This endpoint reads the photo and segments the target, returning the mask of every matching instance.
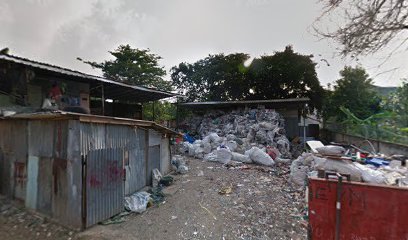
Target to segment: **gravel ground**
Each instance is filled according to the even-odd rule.
[[[63,227],[40,216],[27,212],[21,204],[15,202],[11,203],[7,198],[0,196],[0,240],[30,240],[53,239],[70,240],[74,238],[75,232]]]
[[[44,239],[52,229],[49,239],[79,239],[83,240],[110,239],[306,239],[306,223],[303,219],[304,197],[301,191],[293,190],[287,182],[289,172],[288,166],[280,165],[269,168],[252,165],[248,168],[227,168],[218,163],[205,162],[195,159],[188,159],[190,171],[184,175],[176,175],[174,184],[164,190],[167,196],[162,204],[150,208],[142,214],[132,214],[124,217],[122,223],[107,225],[98,225],[78,234],[69,231],[51,223],[47,223],[46,231],[41,231],[41,219],[33,230],[24,227],[28,222],[21,223],[13,218],[11,220],[0,213],[0,239]],[[20,214],[28,215],[20,209]],[[10,230],[17,224],[16,230]],[[36,235],[39,231],[41,235]]]

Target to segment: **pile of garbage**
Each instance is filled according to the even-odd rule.
[[[194,134],[202,140],[193,140],[189,135],[185,136],[185,142],[181,143],[179,149],[181,153],[187,153],[189,156],[210,161],[217,161],[226,164],[231,161],[235,161],[245,163],[255,163],[268,166],[274,165],[275,161],[282,162],[288,162],[291,157],[290,148],[290,143],[285,135],[284,120],[282,116],[274,110],[266,109],[256,109],[244,110],[242,109],[229,112],[219,111],[213,111],[208,113],[202,117],[193,117],[183,124],[188,126],[189,134]]]
[[[292,163],[290,167],[290,181],[299,186],[306,186],[308,176],[312,176],[317,177],[319,170],[326,172],[333,172],[350,175],[351,181],[390,185],[404,187],[408,187],[408,169],[400,159],[396,160],[376,157],[368,157],[364,159],[356,159],[345,157],[347,150],[340,146],[325,146],[316,149],[318,153],[304,153],[295,160]]]

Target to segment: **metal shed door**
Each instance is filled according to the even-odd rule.
[[[148,160],[147,169],[147,177],[146,182],[147,180],[147,185],[151,185],[152,183],[152,170],[156,168],[160,170],[160,145],[156,145],[152,146],[149,146]]]
[[[102,149],[98,150],[89,151],[86,163],[86,228],[99,222],[107,219],[123,211],[124,207],[123,202],[124,196],[123,189],[124,185],[123,178],[123,149]]]

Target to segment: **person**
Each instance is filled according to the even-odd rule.
[[[52,87],[49,93],[49,98],[50,98],[55,101],[58,102],[59,102],[62,96],[62,92],[60,88],[56,82],[55,81],[52,85]]]

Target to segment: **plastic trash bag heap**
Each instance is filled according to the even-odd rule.
[[[188,129],[184,139],[186,141],[180,144],[180,151],[194,157],[210,161],[217,161],[226,164],[232,161],[247,163],[254,163],[269,166],[273,165],[277,161],[287,162],[291,158],[290,147],[290,143],[285,135],[284,120],[282,116],[274,110],[268,109],[253,109],[249,110],[237,110],[228,112],[222,111],[212,111],[202,116],[195,116],[185,121],[183,125]],[[191,136],[200,140],[193,140]]]

